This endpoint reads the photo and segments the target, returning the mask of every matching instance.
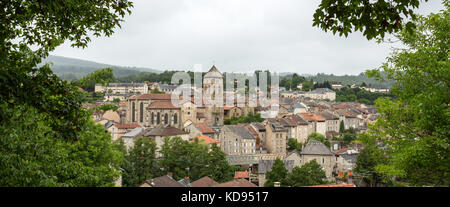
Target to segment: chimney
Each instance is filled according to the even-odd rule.
[[[168,172],[167,175],[168,177],[172,178],[173,174],[172,172]]]
[[[184,178],[188,184],[189,182],[190,184],[190,180],[189,176],[185,176]]]

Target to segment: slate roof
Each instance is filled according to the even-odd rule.
[[[163,84],[161,84],[158,86],[162,89],[160,90],[174,90],[179,86],[175,85]]]
[[[254,122],[250,124],[259,131],[261,132],[262,131],[266,131],[265,126],[261,123],[257,122]]]
[[[267,172],[272,170],[272,167],[275,161],[276,160],[259,160],[258,165],[258,174],[266,174]],[[294,167],[294,160],[282,160],[285,165],[285,166],[289,173],[290,172],[291,172]]]
[[[122,137],[131,138],[138,138],[136,137],[143,133],[145,128],[141,127],[137,127],[139,128],[136,128],[127,133],[126,132],[123,136],[122,134]]]
[[[282,125],[284,124],[279,122],[281,121],[274,119],[268,119],[269,122],[268,123],[272,131],[277,132],[282,132],[287,131],[289,130]]]
[[[191,183],[192,187],[211,187],[215,185],[216,185],[220,184],[211,178],[207,176],[206,176],[204,177],[203,177]]]
[[[182,179],[177,182],[181,184],[185,187],[192,187],[192,186],[189,180],[185,179]]]
[[[301,154],[304,155],[330,155],[330,156],[334,155],[328,147],[322,143],[318,141],[314,140],[310,140],[304,148],[302,149]]]
[[[315,89],[307,93],[316,93],[316,94],[318,93],[323,94],[329,92],[334,92],[334,91],[328,88],[319,88]]]
[[[235,179],[235,180],[220,184],[212,186],[215,187],[257,187],[256,185],[252,183],[245,179]]]
[[[317,113],[319,114],[319,115],[327,120],[339,120],[339,117],[331,113],[324,111],[322,112]]]
[[[143,95],[133,96],[128,99],[131,100],[136,100],[134,99],[141,100],[171,100],[171,94],[141,94]]]
[[[120,86],[129,87],[142,87],[147,85],[144,83],[108,83],[108,87],[116,87]],[[98,85],[103,85],[101,84],[95,84]]]
[[[147,183],[153,187],[185,187],[184,185],[178,182],[171,177],[167,175],[165,175],[160,177],[159,177],[144,181],[146,183]]]
[[[223,127],[224,128],[228,128],[231,132],[240,137],[244,139],[255,139],[255,135],[254,137],[245,126],[239,125],[240,126],[234,125],[228,125]]]

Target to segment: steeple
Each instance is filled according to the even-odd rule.
[[[214,64],[212,67],[208,72],[218,72],[221,73],[219,71],[215,66]]]

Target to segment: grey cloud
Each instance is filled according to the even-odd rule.
[[[89,60],[116,65],[148,67],[161,70],[172,69],[192,69],[194,64],[203,64],[205,70],[215,62],[219,70],[232,72],[249,71],[260,69],[268,69],[276,71],[307,73],[313,74],[318,72],[338,74],[356,74],[380,65],[390,53],[389,45],[377,44],[373,41],[368,41],[358,32],[352,34],[347,38],[332,35],[312,26],[313,13],[320,1],[276,0],[153,0],[136,0],[132,15],[126,17],[121,29],[117,29],[115,34],[111,37],[94,38],[89,47],[83,50],[71,48],[66,44],[60,47],[52,54]],[[436,12],[442,7],[439,2],[434,1],[427,3],[422,3],[420,12],[425,14],[432,11]]]

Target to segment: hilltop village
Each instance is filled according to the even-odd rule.
[[[187,177],[181,180],[175,180],[170,172],[166,175],[145,181],[140,186],[162,187],[167,186],[186,186],[190,187],[211,186],[223,187],[225,186],[250,187],[265,186],[267,172],[271,171],[276,159],[282,160],[289,173],[295,167],[300,167],[313,160],[317,162],[325,173],[327,179],[331,184],[341,186],[355,186],[353,172],[358,154],[363,147],[356,139],[356,135],[365,131],[370,123],[374,122],[378,115],[376,107],[354,102],[336,102],[336,92],[328,88],[318,88],[305,92],[285,91],[281,87],[279,93],[278,112],[275,117],[265,119],[258,116],[257,121],[251,122],[236,123],[239,117],[256,116],[269,108],[258,105],[254,107],[249,104],[247,99],[239,105],[237,100],[234,105],[225,105],[218,107],[196,106],[193,98],[176,107],[172,102],[171,97],[177,86],[154,82],[149,83],[110,83],[106,85],[95,84],[95,92],[104,94],[103,103],[110,103],[114,100],[118,106],[118,110],[98,111],[93,113],[94,121],[104,126],[106,130],[110,132],[113,140],[122,140],[128,150],[132,148],[136,139],[143,137],[155,141],[157,149],[160,150],[165,137],[179,137],[186,141],[200,140],[208,145],[216,144],[225,153],[227,162],[233,166],[239,166],[241,170],[234,172],[235,180],[224,183],[219,183],[206,176],[196,181],[192,181]],[[234,96],[237,91],[224,91],[225,96]],[[220,73],[214,65],[208,73]],[[85,104],[86,109],[94,106],[92,104]],[[332,88],[343,86],[335,83]],[[118,180],[117,185],[122,185]]]

